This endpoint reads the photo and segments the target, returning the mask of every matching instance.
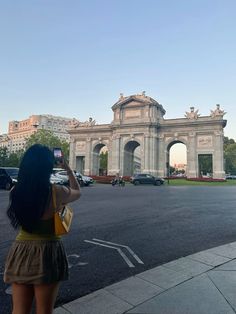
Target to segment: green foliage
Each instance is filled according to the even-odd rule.
[[[7,148],[5,147],[0,147],[0,166],[6,166],[6,165],[8,158]]]
[[[13,153],[8,153],[7,149],[5,146],[4,148],[0,148],[0,166],[7,167],[19,167],[21,160],[21,159],[23,155],[23,150]]]
[[[234,139],[231,139],[227,137],[224,137],[224,154],[225,166],[225,170],[226,174],[236,174],[236,143]]]
[[[171,175],[175,173],[175,167],[174,167],[170,165],[169,170],[169,175]]]
[[[8,161],[8,165],[6,166],[13,167],[19,167],[24,151],[22,150],[14,153],[9,154]]]
[[[225,149],[224,153],[225,163],[225,172],[228,174],[236,174],[236,143],[232,143],[234,144],[229,144]]]
[[[235,144],[235,140],[233,139],[227,138],[229,137],[224,137],[223,141],[224,145],[224,151],[226,149],[228,145]]]
[[[205,175],[208,173],[212,174],[213,170],[212,163],[212,155],[210,154],[202,154],[198,156],[199,160],[199,168],[200,174]]]
[[[100,169],[105,170],[107,170],[108,154],[108,151],[104,152],[102,152],[99,157],[100,157]]]
[[[58,137],[53,134],[54,133],[48,130],[40,129],[29,137],[26,143],[25,147],[26,149],[33,145],[37,143],[40,144],[47,146],[51,149],[55,147],[59,147],[62,149],[65,159],[68,160],[69,158],[69,143],[64,140],[59,139]]]
[[[204,181],[206,182],[196,181],[189,181],[185,179],[170,179],[169,181],[169,185],[176,186],[212,186],[236,186],[236,180],[230,180],[219,182],[210,182]]]

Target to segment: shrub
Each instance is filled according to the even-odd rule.
[[[92,177],[97,183],[110,184],[111,182],[115,177],[114,175],[101,176],[97,176],[91,175],[89,176]],[[125,176],[123,177],[124,181],[125,181],[129,182],[130,178],[130,176]]]
[[[219,179],[207,178],[200,177],[196,178],[188,178],[185,180],[190,181],[205,182],[226,182],[226,180],[224,179]]]

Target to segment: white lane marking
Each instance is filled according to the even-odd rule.
[[[71,268],[77,266],[84,266],[88,264],[89,263],[79,262],[78,260],[80,256],[80,255],[75,254],[71,254],[67,256],[68,260],[68,267]]]
[[[109,244],[115,245],[126,248],[136,261],[140,264],[144,264],[140,258],[133,252],[133,250],[128,247],[128,246],[115,243],[111,242],[98,239],[94,238],[92,239],[95,241],[96,241]]]
[[[86,242],[101,246],[117,250],[118,252],[122,257],[128,265],[130,267],[136,267],[133,264],[128,258],[125,254],[126,253],[123,253],[121,249],[118,248],[113,246],[107,245],[100,243],[88,240],[83,240]]]
[[[12,288],[10,285],[5,291],[6,294],[8,294],[12,295]]]

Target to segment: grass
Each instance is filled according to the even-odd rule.
[[[231,186],[235,185],[236,187],[236,180],[228,180],[224,182],[205,182],[193,181],[189,181],[185,179],[170,179],[169,181],[169,185],[176,186],[184,186],[184,185],[188,186],[192,185],[193,186]],[[165,183],[166,184],[168,184],[168,180],[166,178]]]
[[[221,182],[217,182],[199,181],[192,181],[181,178],[176,179],[170,178],[172,179],[169,179],[169,185],[172,186],[233,186],[235,185],[236,187],[236,180],[229,180]],[[100,183],[107,184],[111,184],[111,180],[115,177],[113,176],[92,176],[94,180],[94,183]],[[126,184],[130,184],[129,181],[129,177],[125,177]],[[165,181],[165,185],[168,185],[168,181],[166,178]]]

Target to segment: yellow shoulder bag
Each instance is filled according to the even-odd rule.
[[[55,209],[57,209],[56,200],[56,191],[54,186],[52,184],[52,198],[54,210],[54,227],[55,235],[63,235],[68,233],[70,229],[72,221],[73,215],[73,210],[67,205],[64,206],[62,210],[58,211]]]

